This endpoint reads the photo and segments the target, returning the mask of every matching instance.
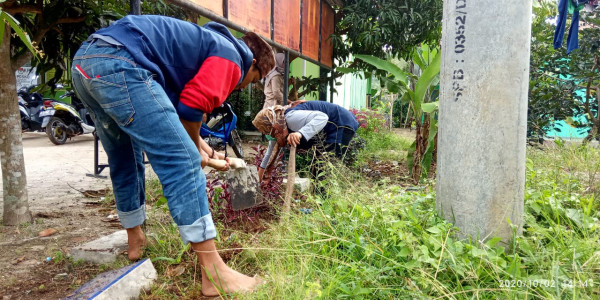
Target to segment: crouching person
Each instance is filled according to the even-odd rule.
[[[269,135],[275,139],[270,141],[267,152],[259,168],[259,179],[263,179],[266,173],[272,172],[274,162],[280,151],[287,143],[300,149],[307,149],[319,142],[323,143],[324,151],[334,153],[336,157],[341,159],[345,154],[348,146],[358,127],[358,123],[353,114],[341,106],[324,101],[298,101],[288,106],[276,106],[262,109],[253,120],[253,124],[261,133]],[[316,176],[317,170],[313,170],[311,175]],[[324,141],[318,141],[322,137]]]

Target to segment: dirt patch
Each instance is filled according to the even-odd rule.
[[[398,184],[404,186],[409,186],[413,183],[409,176],[409,172],[408,168],[405,164],[397,162],[381,161],[374,160],[376,161],[371,161],[365,166],[361,168],[362,172],[367,178],[371,178],[373,181],[378,180],[386,178],[392,183]]]
[[[0,252],[4,254],[0,259],[0,296],[9,299],[57,299],[65,296],[67,291],[88,280],[91,275],[97,273],[97,267],[87,266],[72,266],[64,259],[71,248],[117,230],[110,224],[102,221],[107,215],[106,208],[89,203],[97,203],[110,189],[110,180],[86,176],[93,173],[94,159],[94,136],[86,135],[77,137],[60,146],[53,145],[44,133],[23,133],[23,141],[30,209],[34,217],[34,223],[17,226],[0,226]],[[38,237],[39,231],[54,228],[57,232],[47,237]],[[100,151],[100,162],[106,163],[106,155]],[[106,169],[102,175],[108,174]]]
[[[23,142],[27,179],[27,186],[30,209],[35,219],[33,223],[15,227],[11,226],[0,226],[0,299],[60,299],[104,270],[97,266],[89,265],[73,265],[64,259],[71,248],[121,229],[120,223],[112,221],[107,217],[116,214],[115,208],[100,204],[101,198],[112,190],[110,179],[86,176],[94,173],[94,139],[92,135],[77,136],[60,147],[52,144],[44,133],[23,133]],[[57,232],[49,237],[38,237],[39,232],[53,227]],[[100,145],[99,163],[106,164],[108,160]],[[251,148],[256,142],[244,143],[246,156],[253,152]],[[157,177],[147,165],[147,179]],[[100,175],[109,176],[109,169],[104,169]],[[0,200],[0,215],[2,212],[2,204]],[[229,150],[231,156],[234,152]]]

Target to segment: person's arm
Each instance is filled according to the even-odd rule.
[[[307,140],[309,140],[319,132],[326,126],[328,119],[328,115],[320,111],[302,110],[293,110],[288,112],[285,116],[288,128],[294,132],[288,136],[288,142],[294,146],[298,144],[301,138],[303,137]]]
[[[204,112],[211,112],[216,104],[222,103],[237,84],[241,77],[241,71],[238,65],[231,61],[217,56],[211,56],[203,62],[198,72],[185,86],[180,95],[180,101],[177,108],[180,119],[186,130],[198,148],[203,158],[202,167],[208,165],[218,170],[224,171],[228,169],[229,163],[223,154],[216,152],[199,136],[202,119],[205,115]],[[226,160],[226,163],[211,163],[210,159],[221,160]]]
[[[203,112],[208,113],[223,102],[239,82],[241,77],[241,70],[239,66],[232,61],[219,57],[213,56],[206,59],[202,64],[198,72],[185,86],[180,95],[180,101],[177,108],[177,112],[183,119],[200,122]]]
[[[266,169],[274,148],[276,144],[276,140],[274,140],[269,141],[269,142],[267,150],[262,160],[258,170],[259,179],[261,182],[264,176],[265,169]]]
[[[180,119],[180,120],[186,131],[198,149],[202,157],[201,166],[203,169],[207,165],[221,171],[225,171],[229,169],[229,161],[225,159],[225,163],[219,163],[214,160],[223,160],[217,155],[217,151],[211,158],[211,156],[214,150],[200,137],[201,122],[197,122],[189,121],[184,119]]]

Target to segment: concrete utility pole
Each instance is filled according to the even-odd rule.
[[[437,210],[449,221],[454,223],[461,231],[461,237],[471,236],[475,239],[483,240],[496,236],[501,237],[503,243],[509,244],[513,234],[512,224],[518,235],[522,233],[525,175],[527,108],[532,8],[532,0],[484,0],[478,1],[452,0],[444,2],[441,78],[441,89],[439,117],[437,181]]]

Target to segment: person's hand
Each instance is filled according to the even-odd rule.
[[[258,169],[258,173],[259,181],[260,182],[263,184],[268,184],[270,181],[270,176],[264,176],[266,170],[263,168],[259,167]]]
[[[263,177],[264,177],[265,169],[260,167],[258,169],[258,175],[259,181],[262,181]]]
[[[302,134],[298,132],[294,132],[294,133],[289,134],[287,138],[288,144],[295,147],[300,143],[302,136]]]
[[[222,160],[226,160],[226,158],[224,154],[222,153],[216,152],[215,150],[214,155],[214,156],[210,158]],[[227,159],[228,161],[228,158]]]
[[[200,149],[201,159],[201,168],[205,168],[203,167],[207,166],[209,159],[210,161],[209,155],[204,151]]]
[[[208,166],[213,168],[219,171],[225,171],[229,170],[229,160],[227,159],[223,160],[217,159],[209,159],[207,163]]]

